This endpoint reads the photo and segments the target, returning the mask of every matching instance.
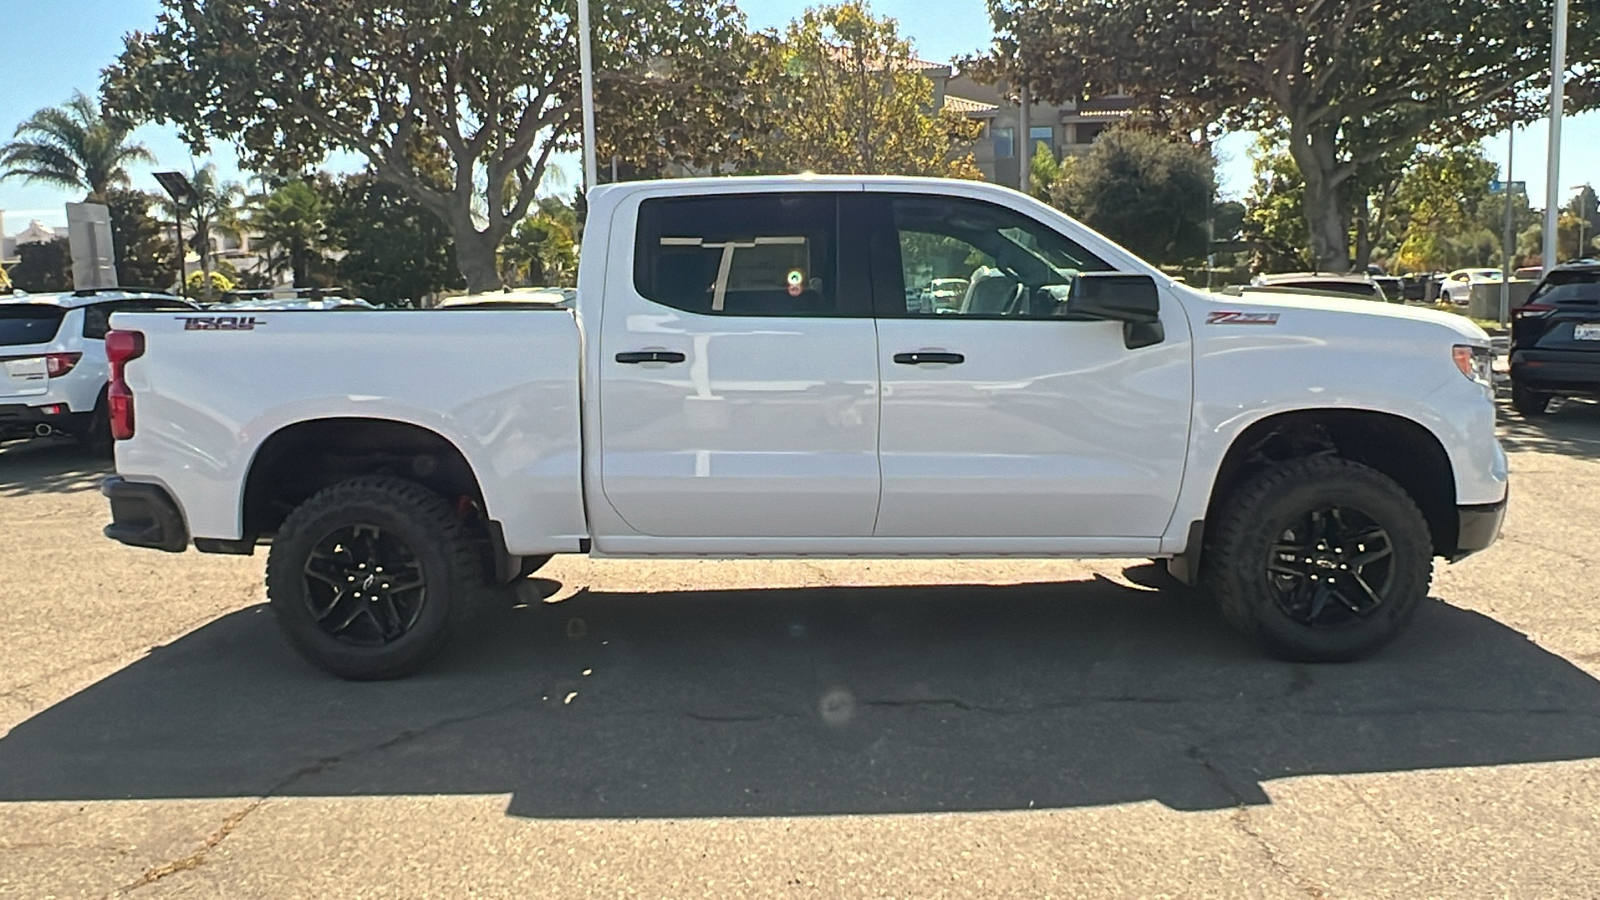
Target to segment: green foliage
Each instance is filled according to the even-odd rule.
[[[576,240],[577,221],[575,211],[569,206],[554,198],[545,198],[537,212],[520,222],[502,247],[501,256],[503,275],[507,283],[516,286],[575,286],[578,260]]]
[[[236,286],[235,280],[219,268],[209,272],[196,271],[190,272],[186,280],[187,291],[191,295],[199,293],[214,297],[232,291]],[[205,288],[209,281],[209,291]]]
[[[874,16],[865,0],[844,3],[810,8],[788,27],[779,54],[777,127],[768,148],[768,167],[784,170],[840,174],[940,175],[972,178],[979,177],[968,148],[978,136],[980,125],[950,110],[932,111],[934,85],[917,66],[911,43],[900,36],[894,18]]]
[[[31,293],[68,291],[73,289],[72,261],[69,240],[63,237],[49,241],[20,244],[16,249],[20,261],[10,269],[10,278],[16,288]]]
[[[330,182],[317,183],[307,179],[293,179],[273,190],[250,198],[243,222],[256,234],[258,247],[267,251],[264,268],[268,274],[275,276],[291,271],[294,287],[327,286],[313,283],[313,270],[322,268],[324,253],[334,247],[327,222],[332,207],[326,195],[333,189]]]
[[[1070,157],[1065,160],[1058,160],[1047,144],[1040,141],[1037,146],[1030,164],[1030,193],[1037,199],[1048,203],[1055,185],[1062,180],[1066,170],[1071,167],[1073,161]]]
[[[1250,152],[1253,172],[1252,190],[1247,200],[1243,228],[1244,237],[1255,246],[1254,269],[1267,272],[1303,271],[1313,267],[1314,261],[1309,251],[1309,232],[1304,206],[1304,183],[1293,157],[1278,143],[1263,135]]]
[[[106,198],[110,218],[118,283],[126,287],[170,289],[178,283],[176,246],[173,241],[170,222],[164,223],[150,215],[150,209],[157,199],[148,193],[113,188]]]
[[[1183,129],[1221,127],[1282,133],[1305,181],[1304,204],[1308,234],[1319,269],[1343,270],[1350,264],[1349,230],[1365,200],[1420,143],[1461,143],[1501,130],[1509,122],[1535,120],[1548,78],[1548,56],[1534,50],[1551,45],[1551,0],[1438,0],[1398,3],[1379,0],[1286,3],[1281,0],[1148,0],[1139,3],[1098,0],[989,0],[998,35],[992,55],[969,63],[981,78],[1023,80],[1044,100],[1060,101],[1127,90],[1140,108]],[[1600,69],[1588,63],[1600,55],[1600,0],[1574,0],[1571,8],[1569,113],[1600,104]]]
[[[1215,191],[1213,157],[1186,141],[1180,142],[1146,131],[1118,127],[1101,136],[1087,155],[1075,161],[1052,190],[1051,201],[1144,259],[1159,264],[1202,259],[1208,252],[1207,222]]]
[[[112,187],[129,185],[130,181],[126,166],[135,162],[155,162],[154,157],[143,144],[128,142],[133,125],[124,119],[104,114],[99,104],[81,92],[74,92],[73,97],[61,107],[41,109],[17,126],[13,141],[0,146],[0,180],[15,177],[73,190],[83,189],[91,201],[103,201]]]
[[[1489,200],[1488,186],[1498,170],[1479,147],[1421,152],[1404,172],[1395,191],[1394,204],[1400,212],[1393,225],[1398,236],[1394,260],[1402,269],[1420,272],[1499,264],[1499,227],[1487,227],[1480,210]]]
[[[399,188],[364,174],[343,179],[333,194],[328,219],[330,239],[345,251],[336,265],[337,276],[352,294],[382,306],[420,306],[424,298],[447,289],[460,289],[466,285],[458,270],[449,229],[435,216]]]
[[[192,146],[216,137],[237,143],[246,166],[262,171],[303,171],[337,149],[364,156],[375,178],[395,185],[450,227],[462,272],[475,291],[499,286],[495,250],[533,203],[553,152],[573,149],[580,121],[575,0],[479,0],[469,3],[441,3],[436,0],[162,0],[164,11],[152,31],[129,34],[121,57],[107,72],[106,93],[122,110],[177,124]],[[597,105],[602,111],[602,147],[629,156],[712,166],[740,152],[738,135],[748,135],[743,95],[752,57],[742,15],[732,0],[624,0],[593,4]],[[445,160],[443,179],[417,166],[412,147],[440,147]]]

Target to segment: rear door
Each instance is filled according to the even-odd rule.
[[[67,314],[67,309],[49,304],[21,303],[0,305],[0,403],[19,401],[45,394],[48,390],[49,380],[44,354],[49,352]]]
[[[673,538],[851,537],[872,535],[879,495],[876,336],[865,272],[850,274],[840,245],[859,244],[857,225],[840,204],[853,196],[834,185],[824,189],[631,199],[617,212],[608,260],[600,339],[601,475],[603,497],[628,527],[643,535]]]

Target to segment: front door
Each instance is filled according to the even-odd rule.
[[[1188,329],[1180,310],[1164,297],[1165,342],[1130,351],[1118,322],[1065,319],[1065,301],[1077,272],[1111,269],[1060,232],[1024,213],[981,200],[910,194],[868,193],[878,201],[872,256],[879,320],[879,364],[882,381],[880,458],[883,496],[875,534],[882,537],[1148,538],[1163,534],[1173,511],[1182,476],[1191,411],[1191,366]]]
[[[641,535],[681,538],[855,537],[872,535],[879,494],[876,336],[865,272],[841,280],[839,205],[862,196],[833,190],[647,198],[638,204],[635,241],[615,241],[604,301],[601,346],[602,495],[625,524]]]

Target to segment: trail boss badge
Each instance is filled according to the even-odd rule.
[[[184,322],[184,330],[249,331],[266,323],[251,316],[180,316],[175,318]]]

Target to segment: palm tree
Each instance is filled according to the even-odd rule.
[[[295,287],[311,287],[312,269],[332,243],[327,222],[332,208],[321,190],[304,179],[294,179],[269,192],[264,192],[249,199],[247,224],[259,237],[259,244],[270,251],[265,267],[270,274],[277,275],[287,268],[292,272]]]
[[[212,234],[237,236],[239,232],[238,210],[237,203],[245,194],[243,186],[233,181],[219,181],[214,163],[195,170],[191,180],[194,195],[178,206],[169,199],[157,200],[165,218],[182,220],[191,230],[191,245],[199,255],[203,277],[202,284],[202,298],[208,302],[213,299],[212,264]]]
[[[110,187],[130,184],[127,164],[138,162],[153,163],[156,159],[143,144],[127,141],[134,126],[124,119],[105,115],[99,104],[80,91],[76,91],[64,106],[41,109],[17,126],[12,141],[0,146],[0,180],[13,177],[87,191],[87,201],[104,202]]]

